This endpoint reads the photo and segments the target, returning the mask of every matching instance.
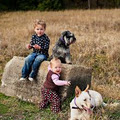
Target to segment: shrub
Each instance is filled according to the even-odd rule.
[[[41,11],[48,10],[46,11],[53,10],[58,10],[62,9],[62,1],[60,0],[47,0],[43,1],[40,1],[39,5],[38,3],[38,8],[37,9]]]

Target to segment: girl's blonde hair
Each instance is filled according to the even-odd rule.
[[[46,30],[46,25],[45,21],[37,19],[34,21],[34,28],[38,25],[42,25]]]
[[[61,60],[57,58],[53,58],[50,62],[50,67],[52,67],[52,65],[56,62],[62,63],[61,62]]]

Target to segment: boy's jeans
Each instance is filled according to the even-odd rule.
[[[31,77],[31,78],[35,78],[37,74],[39,67],[42,62],[43,61],[47,59],[46,55],[41,54],[37,53],[32,53],[25,58],[25,63],[22,69],[22,78]]]

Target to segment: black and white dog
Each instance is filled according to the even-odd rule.
[[[69,46],[76,41],[76,39],[74,35],[74,34],[69,31],[66,31],[62,32],[61,36],[57,42],[56,43],[54,47],[53,46],[52,54],[51,58],[54,58],[55,57],[60,59],[62,63],[64,63],[71,64],[72,62],[71,63],[71,58]]]

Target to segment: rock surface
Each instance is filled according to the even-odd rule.
[[[35,81],[31,82],[29,80],[23,81],[19,81],[19,80],[21,76],[21,71],[24,64],[24,59],[23,57],[19,57],[15,56],[6,64],[2,78],[2,83],[0,88],[0,92],[1,92],[8,96],[14,96],[19,98],[25,101],[28,101],[34,103],[39,103],[41,99],[41,88],[43,85],[43,83],[45,80],[48,70],[47,68],[49,64],[49,61],[43,61],[39,69],[37,77]],[[86,88],[87,84],[91,85],[91,81],[92,71],[90,68],[83,67],[85,66],[76,65],[62,64],[62,70],[60,79],[63,80],[67,80],[71,81],[71,85],[70,86],[66,86],[60,87],[60,90],[59,90],[62,101],[71,96],[74,94],[74,90],[76,85],[80,87],[83,91]]]

